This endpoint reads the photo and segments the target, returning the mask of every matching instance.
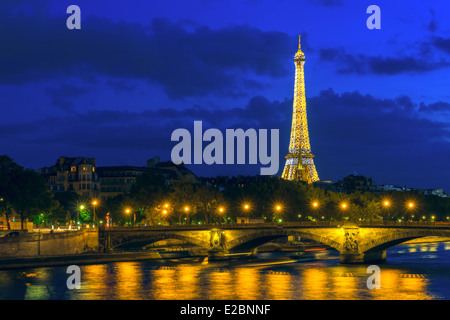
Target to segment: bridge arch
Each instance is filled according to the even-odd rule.
[[[272,230],[266,230],[256,230],[255,231],[229,241],[227,246],[227,250],[232,252],[236,252],[255,249],[255,248],[273,240],[281,238],[287,236],[297,236],[302,238],[316,241],[340,251],[342,246],[340,243],[329,238],[312,232],[295,230],[286,229]]]
[[[363,253],[370,253],[380,251],[385,251],[390,248],[405,242],[411,240],[424,237],[435,236],[447,237],[450,235],[449,231],[433,231],[422,229],[418,229],[416,230],[409,230],[407,231],[403,230],[389,233],[379,237],[376,237],[368,241],[365,241],[360,247],[360,251]]]
[[[146,233],[144,232],[140,234],[135,234],[119,237],[114,237],[110,245],[112,249],[116,248],[133,247],[143,246],[163,240],[173,239],[182,241],[185,243],[206,248],[208,248],[209,244],[208,242],[200,240],[194,237],[187,236],[183,234],[177,233]]]

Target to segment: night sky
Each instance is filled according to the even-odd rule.
[[[311,146],[320,179],[336,181],[354,172],[373,178],[376,184],[392,184],[418,188],[442,188],[450,194],[450,18],[449,1],[251,0],[88,1],[74,0],[34,1],[2,0],[0,4],[0,154],[6,154],[22,166],[36,169],[54,164],[59,156],[81,156],[97,158],[97,166],[124,165],[145,166],[146,160],[158,155],[162,161],[168,161],[175,142],[170,141],[173,130],[183,127],[193,133],[194,120],[202,121],[204,129],[280,129],[280,163],[278,175],[282,172],[288,148],[292,113],[295,68],[293,58],[298,46],[298,34],[302,34],[302,49],[306,56],[305,73],[307,104]],[[262,164],[254,165],[188,165],[195,174],[202,176],[258,174]],[[74,4],[81,8],[81,30],[70,30],[66,27],[67,7]],[[381,8],[381,30],[368,30],[366,8],[373,3]]]

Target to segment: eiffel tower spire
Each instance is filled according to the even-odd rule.
[[[293,180],[304,181],[308,183],[320,181],[313,160],[314,156],[311,152],[307,120],[305,91],[304,74],[304,70],[305,56],[301,49],[300,34],[299,36],[299,47],[297,52],[294,57],[295,69],[295,80],[292,125],[289,148],[289,152],[286,157],[286,163],[282,174],[282,178],[288,180]]]

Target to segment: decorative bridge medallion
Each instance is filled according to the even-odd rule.
[[[210,249],[221,250],[223,249],[224,239],[222,231],[217,229],[212,229],[210,232]]]
[[[350,252],[358,252],[359,250],[358,240],[359,236],[359,229],[357,228],[346,228],[348,229],[344,229],[345,241],[343,245],[345,251]]]

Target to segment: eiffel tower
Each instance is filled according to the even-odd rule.
[[[299,37],[299,47],[297,52],[294,57],[295,67],[295,80],[292,125],[289,148],[289,152],[286,157],[286,163],[282,174],[282,178],[288,180],[304,181],[308,183],[320,181],[313,160],[314,156],[311,152],[307,120],[304,75],[305,54],[301,51],[300,36]]]

